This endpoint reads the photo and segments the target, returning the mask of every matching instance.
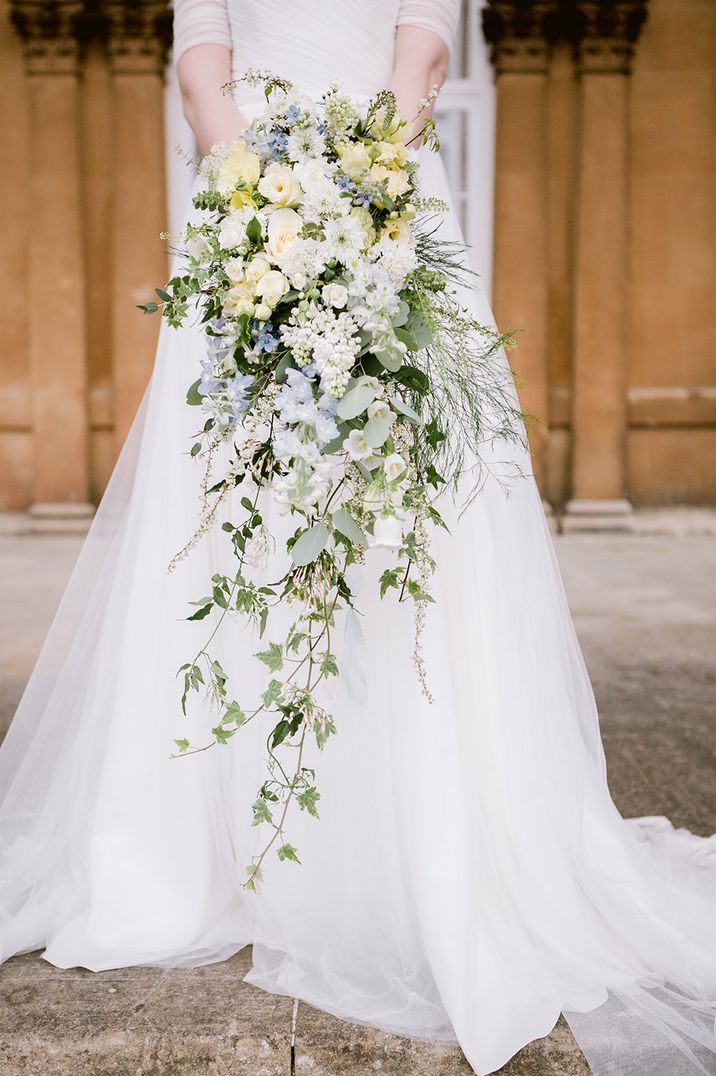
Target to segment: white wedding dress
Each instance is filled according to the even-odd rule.
[[[41,947],[55,966],[103,969],[136,964],[195,965],[219,960],[253,942],[251,982],[348,1018],[406,1034],[459,1042],[476,1073],[491,1073],[565,1013],[596,1074],[714,1073],[716,978],[716,842],[674,831],[663,818],[623,821],[610,798],[593,696],[574,632],[536,486],[530,476],[514,479],[509,496],[491,479],[465,514],[445,506],[453,533],[434,536],[438,566],[424,647],[434,705],[421,696],[411,662],[411,609],[376,595],[381,553],[365,567],[359,609],[343,623],[342,680],[332,691],[339,733],[312,760],[322,794],[320,822],[294,810],[288,828],[303,864],[270,862],[258,895],[244,892],[245,866],[266,836],[250,826],[250,805],[263,778],[265,727],[246,726],[227,746],[171,761],[174,736],[208,743],[211,713],[180,714],[175,671],[205,630],[181,620],[214,571],[227,561],[226,536],[209,535],[172,576],[166,565],[192,532],[197,518],[200,469],[187,454],[196,419],[183,400],[206,348],[199,330],[162,328],[152,381],[0,756],[0,958]],[[179,0],[176,51],[207,41],[232,45],[236,75],[248,66],[275,71],[311,91],[337,80],[350,92],[369,95],[389,82],[396,22],[422,24],[449,39],[456,13],[451,0]],[[220,659],[246,698],[263,684],[255,639],[238,623],[224,634]],[[423,153],[424,193],[450,197],[440,158]],[[486,298],[477,290],[463,297],[482,322],[492,321]],[[530,465],[515,446],[492,463]],[[237,95],[247,116],[256,115],[256,90]],[[444,235],[459,238],[455,216],[446,215]]]

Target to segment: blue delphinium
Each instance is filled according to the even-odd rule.
[[[268,137],[267,142],[268,149],[274,157],[280,157],[285,155],[288,138],[287,134],[279,129],[274,129]]]

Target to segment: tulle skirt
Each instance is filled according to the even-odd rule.
[[[197,415],[183,401],[206,347],[199,329],[163,329],[150,385],[0,756],[0,958],[42,947],[53,965],[97,970],[137,964],[186,966],[218,961],[253,943],[252,984],[297,997],[344,1018],[427,1039],[458,1040],[477,1074],[493,1072],[528,1041],[548,1033],[562,1011],[598,1074],[713,1072],[716,987],[716,842],[673,830],[665,819],[622,820],[609,795],[595,707],[528,458],[516,445],[485,446],[485,486],[469,508],[444,500],[450,531],[433,536],[437,569],[423,645],[433,705],[422,695],[411,663],[413,617],[409,605],[378,597],[377,579],[390,554],[375,550],[363,569],[356,609],[338,622],[341,675],[326,699],[337,717],[338,735],[308,757],[321,792],[320,821],[293,810],[287,824],[302,865],[269,859],[258,894],[244,891],[245,868],[266,837],[251,825],[250,805],[263,778],[267,724],[249,724],[230,743],[195,755],[170,760],[174,737],[209,743],[212,714],[196,704],[182,717],[175,671],[204,640],[207,625],[183,620],[215,571],[231,567],[225,535],[210,533],[172,575],[166,566],[196,527],[201,469],[187,454]],[[241,698],[252,698],[265,687],[253,632],[232,621],[216,649]],[[261,509],[280,539],[265,579],[278,579],[287,524],[267,498]],[[424,193],[450,197],[440,159],[425,155]],[[493,324],[489,307],[478,287],[464,297],[482,323]],[[446,238],[460,237],[453,214],[442,225]]]

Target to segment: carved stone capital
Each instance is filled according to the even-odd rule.
[[[540,71],[546,70],[551,46],[558,41],[572,43],[579,68],[584,72],[629,72],[635,45],[647,15],[648,0],[488,0],[482,15],[483,34],[491,49],[491,58],[497,73]]]
[[[11,22],[22,41],[27,73],[31,75],[46,75],[77,74],[79,67],[81,24],[85,6],[82,0],[11,0],[10,9]]]
[[[485,39],[491,47],[491,59],[498,75],[509,72],[546,72],[549,58],[549,43],[546,33],[545,21],[555,4],[549,0],[489,0],[482,13],[482,28]]]
[[[609,73],[628,74],[631,68],[635,46],[647,16],[647,0],[575,0],[576,7],[583,21],[583,26],[577,46],[577,61],[582,73]]]
[[[169,0],[100,0],[100,9],[105,19],[107,48],[113,72],[127,74],[163,74],[167,61],[172,39],[172,13]]]

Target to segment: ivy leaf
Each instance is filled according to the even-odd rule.
[[[282,644],[274,643],[269,643],[269,648],[265,651],[257,653],[256,657],[266,665],[271,672],[276,672],[282,669],[284,657]]]
[[[256,826],[266,822],[273,823],[273,819],[271,811],[266,800],[259,796],[252,806],[253,818],[252,824]]]
[[[273,729],[271,740],[271,748],[273,749],[277,747],[286,740],[291,730],[291,726],[289,721],[282,719]]]
[[[321,670],[324,675],[329,676],[337,676],[339,673],[339,668],[335,656],[332,652],[328,651],[323,655],[321,662]]]
[[[276,679],[272,679],[263,694],[262,701],[264,708],[269,709],[281,698],[283,686],[282,682]]]
[[[367,537],[362,529],[355,520],[351,514],[345,507],[341,507],[332,514],[332,520],[335,528],[355,545],[365,547],[368,545]]]
[[[186,618],[189,621],[198,621],[204,619],[213,610],[213,603],[209,603],[196,611],[190,616]]]
[[[137,308],[141,310],[146,314],[151,314],[157,312],[158,308],[158,304],[154,301],[150,301],[144,304],[137,304]]]
[[[237,730],[235,729],[226,729],[223,725],[219,725],[211,730],[216,742],[222,745],[226,745]]]
[[[317,746],[322,750],[330,736],[336,734],[336,727],[331,715],[325,715],[323,719],[315,723],[315,735]]]
[[[190,743],[188,739],[175,739],[174,742],[179,750],[182,754],[188,750]]]
[[[292,548],[292,559],[297,566],[304,566],[314,561],[324,549],[327,543],[329,535],[328,529],[324,523],[317,523],[299,536]]]
[[[160,288],[155,288],[155,292],[158,297],[162,300],[166,302],[172,302],[172,296],[164,290]]]
[[[382,599],[389,588],[394,588],[399,585],[400,575],[400,569],[392,568],[394,569],[386,569],[382,574],[379,581],[380,585],[380,595]]]
[[[300,858],[299,860],[297,849],[289,843],[285,843],[279,848],[277,852],[279,860],[284,861],[289,860],[300,864]]]
[[[317,805],[318,800],[321,798],[320,793],[315,787],[309,787],[295,797],[300,808],[307,811],[312,816],[318,818],[319,816]]]
[[[233,701],[228,704],[224,713],[221,719],[221,724],[235,724],[238,729],[246,720],[246,715],[239,705],[237,701]]]

